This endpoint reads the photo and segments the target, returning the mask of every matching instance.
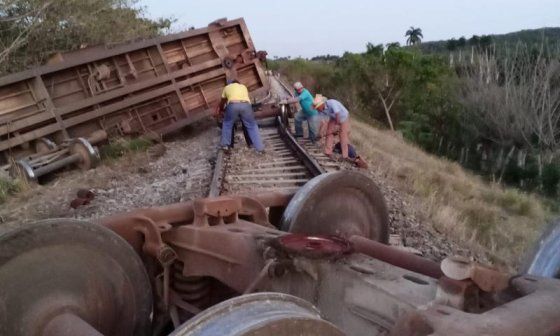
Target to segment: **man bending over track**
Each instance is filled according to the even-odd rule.
[[[313,107],[322,114],[327,116],[328,120],[326,128],[326,142],[324,152],[327,156],[332,157],[334,141],[334,133],[337,126],[339,127],[339,137],[341,145],[342,157],[344,159],[348,159],[348,152],[350,125],[348,110],[338,101],[334,99],[329,99],[319,94],[317,94],[313,102]]]
[[[258,125],[255,119],[249,96],[248,90],[246,86],[234,79],[226,81],[228,82],[222,93],[222,98],[216,109],[216,115],[225,106],[225,113],[222,126],[221,145],[223,150],[229,150],[231,145],[233,130],[233,126],[236,120],[240,117],[243,124],[247,130],[250,139],[257,153],[262,154],[264,151],[264,146],[260,137]]]
[[[368,164],[362,157],[358,155],[356,149],[352,144],[348,143],[347,149],[348,151],[348,157],[347,161],[352,163],[359,168],[366,169],[368,168]],[[334,146],[333,153],[340,154],[342,153],[342,146],[340,142],[337,142]],[[335,129],[332,133],[333,136],[339,134],[339,129]],[[329,134],[322,134],[321,139],[325,138]]]

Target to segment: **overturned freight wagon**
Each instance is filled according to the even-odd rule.
[[[264,96],[269,89],[261,62],[266,58],[266,53],[256,51],[243,19],[230,20],[222,19],[211,23],[208,27],[123,45],[91,47],[60,55],[50,64],[0,78],[0,163],[5,164],[11,159],[27,158],[28,169],[34,170],[68,155],[84,153],[93,157],[92,146],[81,146],[86,140],[100,141],[107,137],[140,134],[160,136],[178,129],[207,116],[220,98],[221,91],[228,78],[236,77],[249,88],[254,97]],[[87,156],[81,159],[76,155],[75,160],[88,161]],[[80,148],[72,150],[72,146]]]

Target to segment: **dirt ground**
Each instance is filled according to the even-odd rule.
[[[73,170],[60,173],[47,184],[34,186],[30,189],[10,199],[0,207],[0,218],[5,226],[16,226],[22,223],[41,219],[61,217],[84,219],[92,219],[129,210],[134,208],[168,204],[206,196],[218,147],[219,131],[212,121],[203,121],[186,128],[165,142],[165,153],[159,157],[153,157],[144,152],[131,154],[110,162],[104,162],[95,169],[84,172]],[[75,192],[82,187],[93,190],[96,196],[90,204],[74,209],[70,208],[70,202],[76,197]]]

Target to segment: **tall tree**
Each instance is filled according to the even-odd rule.
[[[478,47],[480,44],[480,36],[476,35],[473,35],[468,41],[470,45],[474,47]]]
[[[423,37],[422,30],[421,28],[416,28],[412,26],[405,32],[405,37],[407,37],[407,45],[413,45],[420,44]]]
[[[462,115],[465,119],[464,124],[469,131],[480,139],[492,142],[500,149],[500,159],[505,148],[510,151],[504,160],[499,160],[499,181],[502,177],[505,169],[515,149],[520,149],[534,153],[538,162],[538,172],[540,177],[545,164],[550,163],[560,146],[560,65],[559,60],[544,57],[544,46],[533,56],[531,50],[520,46],[514,50],[512,54],[502,59],[487,52],[481,51],[474,66],[468,66],[460,95],[465,108]]]
[[[449,51],[453,51],[457,49],[458,45],[458,43],[456,39],[454,38],[450,39],[446,42],[446,47]]]
[[[375,45],[370,42],[369,41],[366,45],[366,54],[374,55],[379,56],[379,57],[383,55],[384,48],[382,44]]]
[[[400,48],[400,43],[398,42],[390,42],[392,43],[387,43],[386,46],[387,50],[398,48]]]
[[[485,50],[488,50],[492,44],[493,43],[493,39],[492,36],[488,35],[485,35],[480,38],[480,47]]]
[[[0,73],[16,72],[26,68],[41,64],[53,54],[79,49],[85,45],[94,45],[108,43],[119,43],[135,39],[152,37],[161,33],[170,26],[171,21],[167,19],[152,20],[144,17],[142,8],[137,6],[137,0],[2,0],[0,4]]]

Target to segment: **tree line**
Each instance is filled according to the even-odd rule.
[[[396,131],[431,152],[455,160],[493,180],[506,182],[530,190],[539,190],[550,195],[557,195],[560,178],[560,109],[560,42],[560,29],[552,28],[541,31],[519,31],[528,43],[516,43],[516,35],[479,36],[424,43],[422,29],[411,26],[406,33],[407,47],[394,42],[384,45],[367,44],[365,52],[318,56],[311,60],[280,58],[269,62],[272,68],[278,69],[294,79],[300,80],[313,90],[342,100],[353,112]],[[42,64],[54,54],[99,44],[111,44],[156,36],[168,30],[172,21],[165,18],[154,20],[146,18],[136,0],[5,0],[0,3],[0,74],[15,72]]]
[[[138,6],[137,0],[1,0],[0,5],[0,75],[19,71],[43,64],[54,54],[74,50],[93,45],[120,43],[136,39],[153,37],[166,31],[170,27],[172,20],[165,18],[154,20],[146,18],[142,8]]]
[[[544,41],[540,45],[519,43],[512,47],[501,49],[494,44],[487,45],[475,39],[478,47],[470,50],[464,57],[451,59],[451,54],[426,52],[420,47],[419,41],[409,42],[412,47],[401,47],[397,42],[384,45],[367,44],[365,53],[346,53],[339,58],[287,59],[272,61],[271,66],[295,80],[301,80],[314,91],[342,100],[354,113],[403,134],[405,138],[433,153],[456,161],[496,182],[505,182],[527,190],[536,190],[551,196],[557,196],[560,179],[560,57]]]

